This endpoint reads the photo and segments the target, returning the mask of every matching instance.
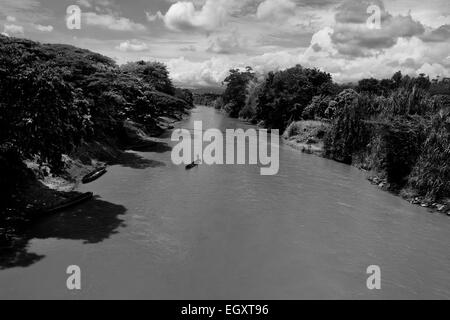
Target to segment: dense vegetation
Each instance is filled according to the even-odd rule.
[[[229,76],[225,80],[226,90],[222,97],[216,101],[215,107],[222,109],[233,117],[239,117],[269,128],[284,130],[289,127],[291,131],[298,127],[292,124],[298,121],[319,121],[329,123],[324,137],[325,147],[325,156],[338,161],[359,166],[377,172],[386,178],[392,190],[406,189],[418,195],[433,199],[450,198],[450,85],[448,81],[436,79],[432,81],[424,74],[414,78],[397,72],[389,79],[363,79],[356,85],[338,85],[333,82],[331,75],[318,70],[297,66],[283,71],[271,72],[264,76],[258,75],[249,67],[244,70],[231,70]]]
[[[120,67],[111,59],[95,53],[70,46],[42,44],[26,40],[0,36],[0,188],[3,196],[14,190],[13,186],[20,182],[20,173],[23,165],[21,160],[31,159],[47,165],[53,170],[61,170],[63,154],[69,154],[82,143],[88,141],[100,141],[107,137],[119,137],[125,120],[137,122],[145,126],[151,132],[158,126],[157,117],[168,116],[178,118],[193,105],[193,95],[187,90],[174,88],[165,65],[157,62],[133,62]]]

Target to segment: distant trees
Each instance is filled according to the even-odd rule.
[[[175,91],[174,96],[179,99],[184,100],[190,106],[194,106],[194,97],[193,93],[189,90],[188,89],[184,89],[176,88]]]
[[[322,94],[329,94],[335,91],[336,89],[332,82],[331,75],[320,71],[317,69],[308,69],[299,65],[283,71],[271,72],[264,77],[259,76],[249,67],[244,71],[240,71],[236,69],[230,70],[229,76],[225,79],[226,89],[222,97],[224,105],[223,109],[232,117],[241,117],[254,122],[263,122],[268,127],[284,130],[288,126],[291,121],[301,119],[303,111],[310,103],[314,96]]]
[[[371,94],[388,96],[392,91],[396,90],[401,87],[409,90],[415,87],[420,89],[429,90],[431,86],[431,82],[428,76],[424,74],[420,74],[418,78],[411,78],[408,76],[403,76],[401,72],[399,71],[393,75],[391,79],[384,79],[380,80],[373,78],[363,79],[359,81],[356,90],[361,93],[367,93]]]
[[[221,100],[221,95],[216,93],[194,93],[194,104],[196,105],[209,106],[214,107],[214,106],[216,102],[220,97]]]

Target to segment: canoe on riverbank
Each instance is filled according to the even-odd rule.
[[[102,176],[107,172],[106,167],[103,167],[92,172],[84,177],[83,176],[82,183],[85,184],[92,182],[96,180]]]
[[[51,215],[75,206],[82,203],[83,202],[90,200],[94,197],[92,192],[86,192],[88,193],[80,194],[80,195],[70,199],[64,201],[52,208],[47,209],[43,210],[40,214],[40,216]]]

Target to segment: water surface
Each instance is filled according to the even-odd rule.
[[[450,218],[430,213],[369,184],[364,173],[354,168],[314,156],[302,154],[286,146],[280,147],[280,173],[276,176],[261,176],[257,166],[201,166],[191,171],[172,165],[169,147],[174,145],[168,137],[167,144],[155,152],[132,152],[118,165],[111,167],[106,175],[94,183],[80,187],[80,191],[91,191],[99,196],[96,200],[59,215],[48,218],[31,229],[19,247],[20,258],[15,261],[2,261],[4,269],[0,271],[0,298],[52,298],[75,299],[102,298],[173,299],[310,299],[450,298]],[[202,120],[204,128],[245,128],[250,127],[239,121],[230,119],[212,109],[198,107],[179,127],[192,129],[194,120]],[[77,264],[82,269],[82,291],[70,292],[66,289],[66,267]],[[382,291],[369,291],[366,286],[366,267],[377,264],[382,269]]]

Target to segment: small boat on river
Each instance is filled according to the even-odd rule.
[[[199,166],[200,162],[201,161],[197,160],[186,166],[186,170],[189,170]]]
[[[92,199],[93,198],[93,194],[92,192],[88,192],[79,195],[73,198],[67,200],[55,206],[55,207],[44,210],[43,211],[40,215],[51,215],[77,205],[81,203]]]
[[[102,167],[102,168],[96,170],[83,177],[82,182],[83,184],[87,184],[94,181],[98,179],[106,173],[107,171],[106,167]]]

